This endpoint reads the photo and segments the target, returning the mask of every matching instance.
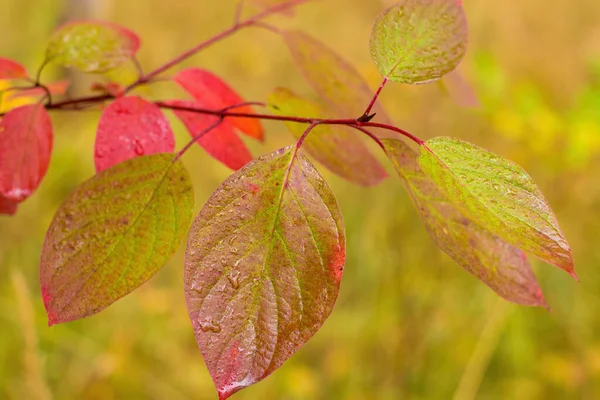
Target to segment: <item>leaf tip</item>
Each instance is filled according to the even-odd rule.
[[[579,284],[580,282],[580,280],[577,275],[573,269],[571,269],[567,271]]]

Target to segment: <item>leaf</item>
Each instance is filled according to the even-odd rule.
[[[476,93],[472,87],[458,70],[454,70],[446,75],[439,81],[441,87],[456,104],[462,107],[469,108],[475,108],[480,107],[480,103]]]
[[[198,139],[197,143],[211,156],[233,170],[237,170],[249,162],[254,158],[244,143],[236,134],[232,126],[228,124],[221,123]],[[193,138],[213,124],[218,121],[218,117],[211,115],[187,111],[173,110],[174,114],[182,121]],[[170,101],[169,104],[185,107],[198,107],[197,103],[189,101]]]
[[[0,80],[9,79],[27,78],[28,74],[24,67],[20,64],[12,60],[0,57]]]
[[[455,0],[401,0],[378,17],[373,28],[370,41],[371,55],[380,73],[392,81],[413,84],[420,84],[434,81],[456,68],[466,52],[468,33],[467,21],[462,6]]]
[[[76,188],[59,208],[47,232],[42,251],[40,270],[41,289],[50,325],[76,320],[97,313],[143,284],[159,270],[175,252],[185,235],[192,217],[194,202],[192,183],[184,165],[172,154],[164,153],[140,157],[126,161],[100,173]]]
[[[4,197],[0,195],[0,215],[13,215],[16,213],[18,206],[18,202],[15,202]]]
[[[8,112],[0,122],[0,196],[16,202],[21,202],[32,194],[37,188],[45,175],[48,168],[52,150],[53,140],[53,132],[50,117],[42,104],[21,106]]]
[[[303,143],[302,148],[330,170],[336,174],[352,182],[365,186],[371,186],[380,183],[387,175],[385,170],[363,143],[350,128],[321,125],[314,128]],[[299,97],[287,89],[277,88],[268,99],[275,113],[281,115],[305,117],[321,117],[325,115],[319,105]],[[296,139],[300,139],[306,128],[303,124],[288,122],[285,124]]]
[[[317,332],[331,312],[338,294],[345,258],[345,238],[342,217],[334,196],[323,179],[301,152],[290,146],[258,158],[231,176],[215,191],[194,222],[188,241],[185,264],[185,292],[188,309],[198,343],[221,400],[228,398],[232,394],[265,378],[279,367]]]
[[[469,143],[456,139],[444,137],[429,139],[422,148],[419,162],[423,170],[443,191],[449,200],[453,202],[468,217],[492,233],[499,236],[511,244],[546,261],[563,269],[575,277],[571,250],[546,199],[528,174],[518,165],[486,150]]]
[[[174,79],[181,87],[194,97],[199,107],[217,110],[220,110],[231,106],[246,103],[241,96],[240,96],[220,78],[208,71],[197,68],[190,68],[182,71],[177,74]],[[226,125],[230,124],[247,135],[256,139],[262,140],[264,136],[264,131],[260,121],[256,118],[237,118],[228,118],[224,121]],[[248,105],[240,107],[235,107],[234,111],[239,113],[254,114],[252,107]]]
[[[300,31],[287,31],[282,33],[285,41],[297,66],[301,71],[309,83],[318,94],[320,99],[336,112],[337,116],[344,118],[353,118],[361,116],[373,97],[375,91],[370,89],[368,85],[354,67],[324,44]],[[384,123],[390,123],[390,119],[379,104],[375,104],[373,112],[377,113],[377,121]]]
[[[419,214],[431,238],[441,249],[462,267],[506,300],[522,305],[547,307],[540,288],[524,253],[465,216],[456,205],[451,202],[428,176],[421,171],[418,162],[418,155],[399,139],[383,139],[384,146]]]
[[[145,155],[167,152],[173,152],[175,147],[175,141],[171,126],[159,107],[136,96],[120,97],[109,105],[102,114],[98,126],[95,144],[95,164],[97,173],[129,159]]]
[[[46,91],[40,87],[35,87],[35,88],[20,90],[12,91],[7,95],[7,100],[12,100],[26,97],[30,98],[33,102],[37,102],[43,98],[47,95]],[[65,94],[67,90],[70,85],[70,81],[66,80],[62,80],[60,81],[54,82],[46,85],[46,87],[52,95],[61,95]]]
[[[52,61],[69,68],[74,68],[85,72],[102,73],[114,69],[135,56],[140,46],[140,41],[137,35],[131,31],[114,23],[101,21],[80,21],[78,22],[71,22],[61,26],[51,37],[46,52],[46,60]]]

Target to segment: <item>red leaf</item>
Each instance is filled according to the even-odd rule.
[[[13,215],[16,213],[18,206],[18,202],[15,202],[4,197],[0,195],[0,215]]]
[[[174,79],[178,84],[195,98],[200,107],[219,110],[230,106],[245,103],[244,99],[238,94],[220,78],[208,71],[197,68],[190,68],[182,71],[177,74]],[[251,137],[262,140],[264,136],[264,130],[259,120],[252,118],[228,118],[224,123],[231,124],[244,133]],[[251,106],[235,107],[235,112],[253,114],[255,114]]]
[[[10,200],[19,202],[27,198],[36,190],[47,171],[52,150],[53,136],[51,121],[48,114],[42,104],[23,106],[10,111],[5,116],[0,122],[0,194]]]
[[[130,96],[117,99],[104,110],[100,120],[97,132],[95,147],[95,161],[97,173],[122,162],[139,156],[167,152],[173,152],[175,144],[173,132],[168,121],[159,107],[136,96]]]
[[[213,157],[233,170],[237,170],[249,162],[253,159],[252,155],[242,140],[236,134],[232,126],[228,124],[223,123],[201,137],[197,142],[202,147]],[[175,114],[184,124],[192,137],[194,137],[215,122],[219,118],[211,115],[197,113],[177,110],[173,110]],[[170,104],[187,107],[198,107],[197,103],[189,101],[171,101]]]
[[[24,67],[18,63],[12,60],[0,57],[0,79],[11,79],[26,78],[28,75]]]

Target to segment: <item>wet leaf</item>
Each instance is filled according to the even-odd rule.
[[[460,211],[487,230],[526,252],[536,255],[546,262],[557,266],[574,275],[572,255],[570,248],[547,201],[532,179],[520,166],[493,153],[469,143],[456,139],[444,137],[429,139],[422,148],[419,162],[422,169],[442,190],[448,199],[458,206]]]
[[[304,33],[299,31],[287,31],[282,34],[285,41],[297,66],[323,102],[335,112],[340,118],[355,118],[361,116],[373,97],[375,90],[370,89],[366,82],[353,66],[324,44]],[[383,123],[390,123],[390,120],[381,106],[377,103],[372,111],[377,113],[376,121]]]
[[[20,64],[15,61],[8,59],[0,57],[0,80],[9,79],[27,78],[28,74],[24,67]]]
[[[370,41],[371,55],[381,74],[392,81],[414,84],[426,83],[436,80],[456,68],[466,52],[468,33],[466,18],[462,6],[455,0],[401,0],[378,17],[374,25]]]
[[[162,153],[131,159],[102,172],[82,184],[66,199],[57,212],[47,232],[42,251],[40,270],[41,289],[50,325],[76,320],[97,313],[143,284],[165,264],[178,248],[188,229],[192,216],[194,201],[192,183],[184,165],[172,154]]]
[[[231,169],[237,170],[249,162],[254,158],[242,140],[238,137],[231,124],[222,123],[202,136],[197,142],[207,153]],[[198,135],[217,121],[218,117],[210,115],[186,111],[172,110],[175,114],[182,122],[186,127],[192,137]],[[169,104],[187,107],[198,107],[197,103],[189,101],[170,101]]]
[[[98,126],[95,144],[95,164],[97,173],[129,159],[145,155],[170,152],[174,151],[175,141],[171,126],[159,107],[136,96],[120,97],[110,104],[103,112]]]
[[[180,86],[193,96],[197,103],[197,107],[219,110],[235,105],[245,103],[245,100],[220,78],[212,73],[208,71],[197,68],[190,68],[182,71],[177,74],[174,79]],[[224,121],[226,125],[231,125],[247,135],[257,139],[262,140],[264,135],[264,131],[259,119],[255,118],[238,118],[228,118]],[[231,111],[248,114],[254,114],[254,109],[250,106],[246,105],[241,107],[237,107]]]
[[[421,171],[418,161],[418,154],[401,141],[394,139],[383,139],[384,146],[419,214],[429,234],[438,247],[448,255],[462,267],[505,299],[522,305],[547,307],[540,288],[524,253],[465,216],[456,205],[451,202],[436,185],[431,178]]]
[[[21,106],[8,112],[0,122],[0,195],[12,201],[19,202],[27,198],[36,190],[46,173],[51,156],[53,141],[53,132],[50,117],[42,104]]]
[[[387,175],[385,170],[352,129],[345,127],[338,127],[327,125],[321,125],[314,128],[305,140],[302,148],[331,171],[340,176],[354,183],[365,186],[371,186],[380,183]],[[296,95],[287,89],[277,88],[269,98],[269,102],[275,113],[281,115],[304,117],[325,117],[324,111],[319,105]],[[306,125],[290,122],[285,124],[296,139],[300,139],[306,128]]]
[[[46,59],[69,68],[74,68],[85,72],[102,73],[114,69],[133,57],[139,49],[140,41],[137,35],[131,31],[114,23],[99,21],[80,21],[68,23],[58,28],[50,39],[46,52]]]
[[[18,208],[18,202],[13,201],[6,198],[0,195],[0,215],[14,215],[16,212]]]
[[[279,367],[317,332],[331,312],[338,293],[345,259],[345,236],[341,214],[333,194],[318,173],[301,152],[296,152],[294,145],[260,157],[231,176],[215,191],[194,222],[186,248],[185,293],[189,313],[200,349],[222,400],[234,393],[263,379]]]

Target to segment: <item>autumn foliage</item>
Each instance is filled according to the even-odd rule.
[[[16,61],[0,58],[0,79],[12,82],[6,93],[29,96],[33,103],[8,110],[0,122],[0,214],[14,215],[20,204],[35,193],[51,162],[53,129],[49,111],[101,108],[93,153],[97,174],[76,188],[59,207],[46,234],[40,265],[40,285],[50,326],[94,315],[149,280],[187,239],[184,275],[185,296],[194,334],[221,400],[273,373],[318,331],[334,308],[345,266],[346,240],[342,216],[333,193],[311,160],[350,182],[367,187],[377,185],[389,175],[360,135],[376,143],[389,159],[435,244],[457,263],[505,299],[521,305],[548,307],[525,254],[531,254],[575,276],[571,250],[545,197],[521,166],[458,138],[438,137],[425,141],[394,125],[377,98],[388,82],[424,84],[446,77],[449,88],[458,81],[454,71],[466,52],[468,31],[462,3],[455,0],[400,0],[376,18],[369,44],[372,58],[384,81],[376,91],[369,87],[353,66],[322,42],[304,32],[281,30],[267,25],[266,18],[278,13],[288,16],[306,0],[250,0],[258,12],[241,20],[244,3],[240,2],[234,25],[147,74],[135,58],[142,41],[127,28],[103,21],[75,21],[62,26],[50,37],[44,63],[33,77]],[[168,78],[164,73],[205,48],[249,26],[262,26],[280,35],[300,71],[318,96],[318,101],[303,97],[285,88],[274,88],[266,101],[247,100],[217,72],[195,67],[180,70]],[[105,73],[125,63],[135,63],[140,76],[125,88],[114,83],[94,85],[95,94],[80,98],[63,98],[68,82],[41,83],[40,71],[50,62],[89,73]],[[211,196],[193,222],[194,190],[182,158],[190,147],[197,144],[218,161],[234,171]],[[241,137],[262,141],[265,135],[261,120],[283,121],[296,142],[255,159]],[[189,94],[186,98],[151,100],[133,92],[159,78],[169,80]],[[188,129],[192,139],[178,149],[166,112],[172,112]],[[464,88],[462,105],[475,102]]]

